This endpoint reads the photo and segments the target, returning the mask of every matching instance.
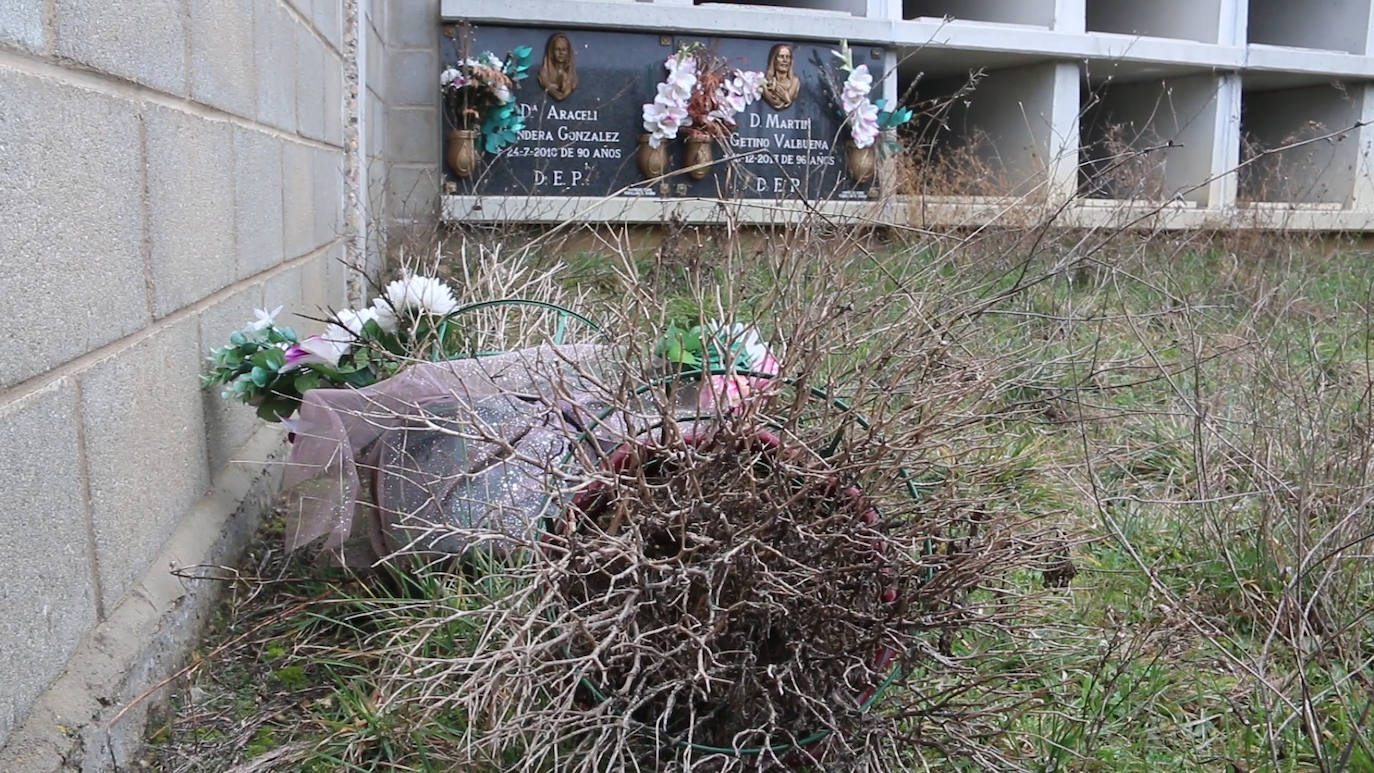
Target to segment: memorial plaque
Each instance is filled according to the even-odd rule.
[[[483,153],[475,174],[464,180],[446,169],[446,192],[459,195],[629,197],[702,197],[776,199],[848,199],[868,197],[872,183],[857,184],[846,169],[844,145],[849,140],[833,89],[844,80],[831,50],[839,45],[795,41],[651,34],[601,30],[482,26],[472,28],[467,52],[462,52],[464,35],[445,36],[442,53],[445,66],[484,50],[501,56],[522,45],[534,49],[531,74],[514,93],[526,123],[518,142],[496,154]],[[782,46],[790,51],[795,82],[779,77],[773,89],[736,116],[737,129],[728,141],[713,140],[713,155],[719,162],[700,181],[678,173],[650,185],[636,162],[639,136],[644,133],[642,110],[667,74],[663,62],[684,44],[703,44],[740,70],[767,71]],[[675,140],[666,140],[669,170],[681,169],[687,134],[683,129]],[[879,51],[869,46],[854,46],[855,63],[879,61]]]

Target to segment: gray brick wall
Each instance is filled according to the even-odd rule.
[[[355,0],[145,0],[127,4],[104,0],[0,0],[0,202],[0,304],[36,322],[12,326],[0,354],[0,490],[24,506],[0,510],[0,586],[21,591],[0,594],[0,672],[0,746],[23,721],[34,701],[63,671],[84,637],[130,599],[174,530],[185,524],[260,424],[246,406],[225,403],[198,384],[205,353],[246,321],[255,307],[283,304],[292,312],[318,316],[318,307],[344,305],[345,276],[338,264],[353,241],[346,231],[345,206],[353,184],[346,175],[352,107],[344,57]],[[308,333],[316,323],[292,317],[288,321]]]

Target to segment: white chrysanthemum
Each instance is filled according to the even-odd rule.
[[[269,312],[264,309],[254,309],[256,319],[246,324],[242,331],[246,333],[258,332],[274,325],[276,316],[281,312],[283,307],[279,306]]]
[[[401,279],[390,282],[381,297],[375,299],[372,306],[378,325],[388,332],[396,332],[399,316],[409,313],[420,313],[442,316],[452,313],[458,306],[451,289],[443,282],[433,277],[411,275],[407,273]]]
[[[448,67],[441,73],[440,82],[442,87],[453,85],[456,87],[462,87],[464,79],[460,70],[455,67]]]
[[[374,308],[369,307],[360,310],[346,309],[338,311],[336,316],[343,329],[354,338],[360,338],[364,327],[368,322],[376,319],[376,312]],[[339,326],[331,323],[330,328]]]

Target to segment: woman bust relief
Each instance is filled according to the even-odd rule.
[[[578,83],[576,74],[573,47],[568,36],[562,33],[555,33],[547,40],[543,61],[538,73],[538,81],[542,88],[556,101],[561,101],[570,95],[576,88]]]
[[[778,111],[790,107],[800,92],[800,80],[793,70],[794,56],[792,47],[787,44],[777,44],[770,51],[766,73],[766,83],[762,92],[762,98],[772,107]]]

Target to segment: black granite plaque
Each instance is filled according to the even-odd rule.
[[[495,155],[483,153],[477,174],[462,180],[445,168],[448,192],[469,195],[535,196],[702,197],[783,199],[866,199],[871,184],[857,185],[845,169],[843,144],[848,136],[831,85],[844,79],[830,50],[839,46],[794,41],[650,34],[635,32],[527,27],[474,26],[470,52],[492,51],[499,56],[526,44],[534,50],[531,72],[515,93],[527,124],[519,142]],[[639,134],[643,133],[642,109],[667,73],[662,63],[684,43],[707,45],[739,69],[765,71],[773,46],[784,42],[792,48],[800,89],[792,105],[780,110],[759,99],[736,118],[739,127],[727,144],[715,143],[715,159],[731,158],[698,182],[681,173],[656,184],[646,184],[636,161]],[[552,98],[538,77],[553,36],[561,33],[570,45],[577,86],[561,100]],[[670,169],[680,169],[687,132],[681,131],[677,140],[667,141]],[[461,35],[444,36],[443,64],[458,62]],[[854,59],[875,69],[880,59],[872,47],[854,46]],[[566,84],[552,83],[555,92]]]

